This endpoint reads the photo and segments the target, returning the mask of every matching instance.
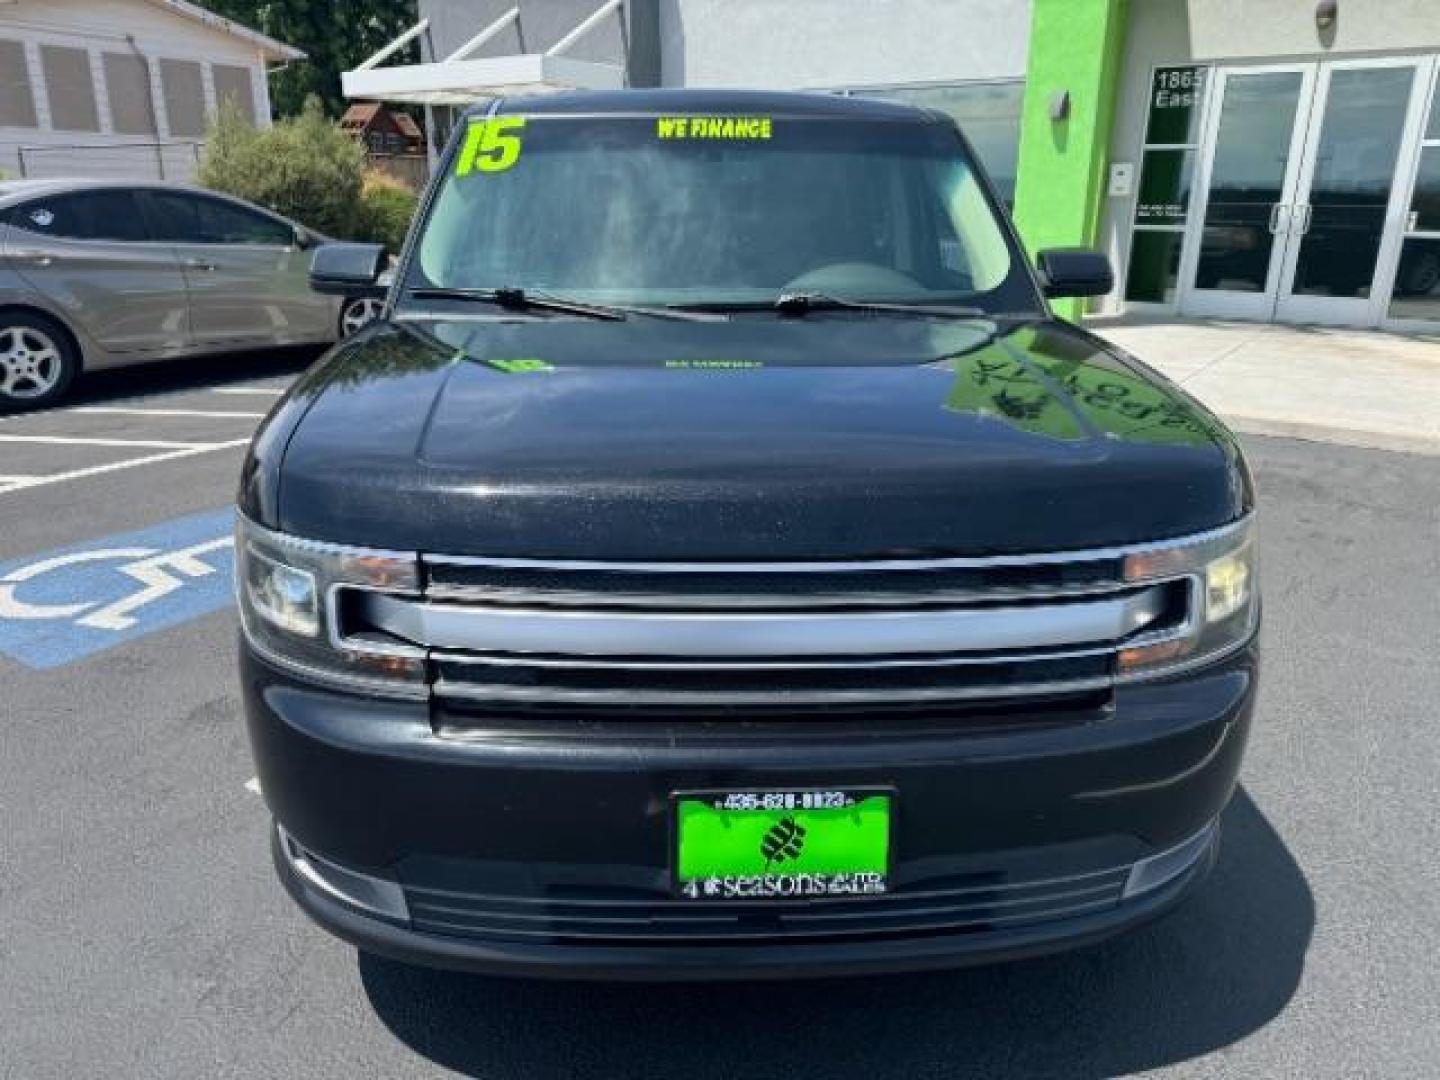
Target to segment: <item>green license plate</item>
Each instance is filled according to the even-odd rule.
[[[867,789],[799,789],[778,791],[684,792],[672,796],[675,827],[674,886],[678,896],[699,900],[754,900],[876,895],[887,892],[891,853],[894,791]]]

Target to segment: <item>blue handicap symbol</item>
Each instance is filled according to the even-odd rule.
[[[0,652],[32,668],[51,669],[221,609],[233,602],[233,510],[228,508],[188,516],[146,529],[110,536],[0,564]]]

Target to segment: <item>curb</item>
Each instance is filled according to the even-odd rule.
[[[1375,450],[1422,455],[1440,456],[1440,437],[1309,422],[1245,416],[1216,410],[1227,425],[1241,434],[1289,438],[1312,442],[1333,444]]]

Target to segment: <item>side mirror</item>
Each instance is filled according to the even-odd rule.
[[[303,226],[296,224],[293,228],[294,243],[297,249],[302,250],[307,250],[315,246],[318,242],[318,238]]]
[[[317,293],[353,297],[359,295],[376,294],[379,278],[386,265],[386,254],[383,245],[340,243],[332,243],[316,247],[311,263],[309,281],[311,289]]]
[[[1081,248],[1052,248],[1039,252],[1037,258],[1044,294],[1050,298],[1099,296],[1111,292],[1114,287],[1114,275],[1107,256],[1099,251]]]

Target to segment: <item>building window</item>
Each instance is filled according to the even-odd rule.
[[[103,60],[106,88],[110,106],[113,131],[117,133],[152,135],[157,134],[153,110],[148,66],[143,58],[130,53],[104,53]]]
[[[250,69],[245,67],[215,64],[212,68],[217,108],[223,108],[228,102],[234,106],[252,123],[256,120]]]
[[[84,49],[58,46],[45,44],[40,48],[46,89],[53,129],[67,131],[96,132],[100,131],[89,53]]]
[[[204,135],[205,121],[202,71],[199,62],[162,59],[160,63],[161,79],[170,135],[181,137],[197,137]]]
[[[0,40],[0,127],[23,128],[36,128],[37,120],[28,64],[23,43],[12,40]]]
[[[1205,89],[1210,77],[1207,66],[1157,67],[1152,76],[1145,140],[1141,161],[1125,290],[1126,301],[1171,304],[1175,303],[1184,233],[1192,200],[1194,171]]]
[[[1024,88],[1023,79],[930,86],[908,86],[856,88],[845,92],[853,95],[879,98],[940,110],[955,120],[970,143],[996,190],[1007,206],[1013,206],[1018,156]]]
[[[1428,121],[1423,138],[1415,181],[1388,315],[1392,319],[1440,321],[1440,80],[1437,80],[1429,105]]]

